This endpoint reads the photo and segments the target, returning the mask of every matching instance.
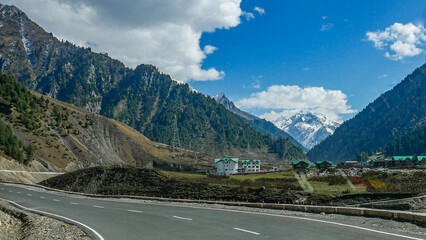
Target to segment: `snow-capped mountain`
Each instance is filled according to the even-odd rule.
[[[224,93],[217,94],[213,97],[216,101],[218,103],[224,106],[228,110],[240,117],[258,131],[264,134],[269,135],[275,139],[280,138],[287,138],[295,145],[302,148],[304,152],[308,150],[300,143],[296,140],[289,134],[283,130],[282,130],[269,121],[262,119],[247,112],[243,111],[236,107],[234,103],[226,97]]]
[[[283,130],[288,133],[304,146],[308,149],[310,149],[319,143],[330,135],[334,133],[335,129],[340,125],[339,123],[329,119],[323,115],[306,112],[301,111],[293,115],[287,116],[282,116],[277,119],[272,121],[277,127]]]

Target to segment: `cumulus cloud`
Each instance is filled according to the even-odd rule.
[[[206,54],[211,54],[217,50],[218,50],[218,48],[214,46],[210,45],[206,45],[204,48],[203,52]]]
[[[174,79],[185,82],[191,80],[217,80],[223,77],[225,73],[214,68],[202,69],[202,63],[206,56],[216,50],[213,46],[201,48],[199,44],[203,32],[212,32],[218,29],[227,29],[240,25],[243,12],[240,7],[241,0],[189,0],[185,1],[167,0],[117,0],[33,0],[29,1],[11,0],[6,0],[2,3],[15,5],[24,11],[35,21],[48,31],[52,33],[60,39],[65,39],[98,52],[108,52],[109,55],[122,61],[128,66],[133,67],[142,63],[149,63],[158,66],[161,71],[171,74]]]
[[[244,108],[253,108],[273,110],[263,116],[269,118],[281,116],[286,114],[290,111],[308,111],[322,114],[334,120],[339,121],[341,120],[340,114],[347,114],[356,112],[347,102],[347,95],[339,90],[329,90],[322,87],[308,87],[304,88],[294,85],[274,85],[263,91],[254,93],[248,98],[242,99],[237,102],[237,106]]]
[[[322,24],[321,29],[321,31],[330,31],[333,26],[334,26],[333,23],[324,23],[326,24]]]
[[[265,10],[263,8],[256,6],[253,10],[257,12],[261,15],[264,15],[265,14]]]
[[[310,70],[310,68],[308,67],[306,67],[301,70],[305,72],[311,71]]]
[[[248,22],[249,21],[252,19],[255,19],[255,15],[253,13],[249,12],[243,12],[243,14]]]
[[[374,32],[367,32],[366,35],[368,40],[374,43],[375,48],[385,50],[385,56],[392,60],[401,60],[405,58],[415,56],[420,54],[424,51],[419,47],[426,42],[426,31],[423,25],[417,25],[417,26],[410,22],[406,24],[396,23],[386,28],[384,31],[378,30]]]

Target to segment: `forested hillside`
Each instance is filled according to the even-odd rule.
[[[211,98],[194,91],[186,84],[180,84],[173,80],[169,76],[158,71],[156,67],[149,65],[140,65],[134,70],[126,67],[120,62],[111,58],[106,54],[93,53],[89,48],[80,48],[68,42],[61,42],[29,19],[23,12],[12,6],[1,5],[3,13],[0,18],[3,25],[0,34],[0,63],[1,71],[15,76],[27,87],[62,101],[74,104],[95,113],[100,113],[104,115],[121,121],[136,129],[153,140],[168,144],[173,144],[173,138],[182,147],[218,155],[224,154],[233,149],[267,149],[278,155],[289,156],[292,160],[306,157],[302,150],[293,146],[291,155],[277,152],[273,149],[288,149],[290,145],[284,148],[271,148],[275,143],[272,138],[259,133],[241,119],[228,111],[217,103]],[[177,121],[176,128],[174,122],[175,117]]]
[[[412,132],[406,134],[392,142],[387,145],[385,149],[385,153],[387,156],[404,155],[404,156],[409,155],[422,155],[422,156],[426,155],[426,126],[423,126]]]
[[[192,170],[205,170],[211,163],[212,157],[204,154],[177,148],[173,149],[167,145],[153,142],[133,129],[121,123],[86,111],[76,107],[28,90],[13,77],[0,73],[0,155],[15,159],[21,163],[27,164],[34,160],[40,162],[46,169],[54,171],[71,170],[92,166],[107,165],[120,165],[141,166],[151,168],[183,169]]]
[[[341,126],[336,129],[335,133],[313,148],[308,154],[309,159],[314,161],[323,160],[329,160],[335,162],[350,160],[359,153],[364,152],[370,153],[385,148],[388,143],[405,134],[426,125],[426,64],[425,64],[406,77],[403,81],[390,90],[378,97],[375,101],[371,103],[353,118],[344,122]]]

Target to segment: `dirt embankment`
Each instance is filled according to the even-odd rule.
[[[262,186],[250,187],[244,186],[244,181],[239,185],[224,183],[220,183],[219,177],[215,175],[210,175],[207,182],[198,182],[167,177],[156,170],[126,167],[96,167],[92,168],[80,170],[45,180],[40,184],[50,187],[64,190],[71,191],[95,194],[114,195],[125,195],[148,196],[175,198],[236,201],[263,202],[262,201],[274,203],[292,203],[301,199],[318,199],[322,197],[314,194],[292,191],[300,188],[293,185],[286,185],[281,188],[271,188]]]
[[[46,217],[33,214],[20,210],[12,206],[7,201],[0,201],[0,239],[17,240],[36,240],[41,239],[45,240],[64,239],[75,239],[90,240],[90,237],[77,227],[73,225],[66,224],[60,221]]]

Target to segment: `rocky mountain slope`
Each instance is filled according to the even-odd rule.
[[[224,93],[217,94],[213,97],[218,103],[222,105],[228,110],[239,116],[252,126],[256,130],[264,134],[272,136],[274,139],[283,138],[287,138],[295,145],[302,148],[305,152],[307,149],[300,143],[289,134],[275,126],[274,124],[266,120],[253,115],[244,111],[243,111],[236,107],[234,103],[226,97]]]
[[[241,154],[249,145],[256,156],[267,156],[271,159],[276,159],[276,148],[270,148],[275,144],[273,139],[258,132],[240,118],[225,109],[211,98],[192,90],[188,85],[178,83],[152,65],[140,65],[134,69],[127,68],[120,62],[111,58],[106,54],[93,53],[90,48],[80,48],[68,42],[61,42],[28,18],[25,13],[12,6],[0,5],[0,68],[2,72],[13,75],[28,88],[65,102],[74,104],[91,112],[118,120],[132,127],[152,140],[172,145],[180,142],[179,146],[204,152],[214,155]],[[278,153],[290,159],[305,158],[304,153],[295,146],[296,155]]]
[[[314,114],[309,112],[304,112],[302,111],[289,116],[282,116],[272,122],[279,128],[283,130],[292,136],[304,146],[305,148],[310,149],[321,142],[330,135],[334,133],[335,129],[340,125],[338,122],[333,121],[322,115],[318,114]]]
[[[0,74],[0,120],[2,124],[12,129],[14,134],[19,140],[16,151],[24,152],[24,156],[17,155],[12,151],[1,151],[0,166],[10,166],[7,159],[13,159],[24,162],[33,171],[69,171],[92,166],[107,165],[126,165],[153,168],[157,167],[169,169],[199,169],[211,165],[211,157],[205,154],[199,153],[177,148],[173,148],[167,145],[153,142],[138,132],[124,124],[59,101],[28,90],[12,77]],[[10,141],[17,142],[12,138],[5,139],[3,135],[0,142],[0,148],[9,146]],[[26,150],[32,148],[32,153]]]
[[[359,153],[364,152],[371,153],[384,148],[390,142],[407,133],[412,132],[418,128],[426,125],[426,64],[422,65],[393,88],[380,96],[360,112],[353,118],[344,122],[341,126],[336,129],[335,133],[316,146],[308,152],[309,159],[314,161],[319,160],[329,160],[335,162],[350,160]]]

